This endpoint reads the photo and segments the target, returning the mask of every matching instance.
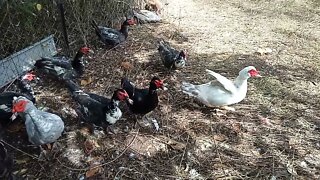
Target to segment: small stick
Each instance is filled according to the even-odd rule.
[[[11,86],[19,77],[16,77],[4,90],[5,93]]]
[[[34,159],[41,160],[37,157],[32,155],[17,148],[2,140],[0,141],[12,148],[20,152],[33,158]]]
[[[185,148],[182,156],[179,164],[179,170],[181,167],[181,165],[184,157],[186,153],[189,139],[189,135],[188,135],[186,147]]]
[[[119,46],[121,46],[119,45],[123,43],[119,43],[119,44],[115,46],[110,49],[109,49],[103,54],[101,58],[104,58],[108,52],[109,52]]]

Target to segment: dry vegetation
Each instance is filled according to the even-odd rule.
[[[320,179],[320,110],[319,81],[320,51],[319,44],[320,4],[315,0],[266,1],[242,0],[215,1],[195,0],[170,1],[165,13],[166,23],[132,27],[128,41],[116,50],[107,51],[99,48],[102,44],[96,43],[97,53],[89,65],[84,79],[92,78],[92,82],[83,86],[83,89],[104,95],[110,95],[114,89],[119,86],[121,77],[127,76],[141,87],[147,86],[148,82],[153,75],[158,75],[167,82],[169,90],[161,93],[159,106],[154,113],[160,124],[161,130],[157,133],[150,127],[134,128],[133,117],[124,106],[125,113],[122,121],[117,124],[117,135],[104,135],[97,131],[95,135],[90,136],[78,126],[76,120],[69,111],[75,107],[67,91],[57,83],[44,80],[36,85],[40,106],[47,106],[64,117],[68,126],[65,134],[59,141],[62,149],[53,155],[54,159],[44,162],[39,162],[28,155],[12,149],[17,161],[15,168],[19,173],[33,179],[76,179],[85,174],[97,174],[91,179],[254,179]],[[180,92],[180,84],[182,80],[198,83],[208,81],[209,77],[205,74],[204,69],[208,68],[230,77],[235,77],[240,69],[248,65],[254,65],[259,69],[264,77],[260,79],[250,79],[247,99],[234,106],[237,112],[228,112],[225,116],[217,117],[212,109],[197,104]],[[188,49],[189,60],[185,70],[173,72],[166,71],[161,64],[156,49],[157,38],[167,39],[176,47]],[[34,156],[37,152],[22,143],[20,138],[16,138],[8,143]],[[268,54],[256,54],[257,48],[271,48],[272,52]],[[133,68],[125,66],[122,62],[128,62]],[[86,144],[93,141],[92,150]],[[85,153],[85,146],[90,151],[90,155]],[[10,134],[19,137],[16,132]],[[100,166],[95,169],[89,167]]]

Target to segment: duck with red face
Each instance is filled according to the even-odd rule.
[[[114,47],[123,42],[127,39],[128,35],[129,28],[128,27],[135,24],[135,22],[133,18],[127,18],[122,24],[120,30],[115,29],[102,26],[98,26],[96,22],[93,19],[92,21],[92,25],[95,30],[95,32],[96,34],[103,43],[108,46]]]
[[[128,79],[124,78],[122,79],[121,83],[121,87],[127,91],[129,95],[130,99],[132,99],[134,103],[128,105],[132,113],[137,114],[146,114],[150,112],[155,109],[158,105],[159,102],[158,97],[157,90],[160,89],[164,89],[164,85],[162,80],[161,80],[157,77],[153,77],[151,81],[150,80],[149,88],[147,89],[142,89],[134,87],[134,86]]]
[[[184,82],[182,84],[182,91],[186,94],[195,98],[204,104],[210,107],[221,106],[226,106],[231,105],[237,103],[241,101],[246,97],[247,89],[247,80],[252,77],[261,77],[261,76],[254,66],[248,66],[241,70],[237,78],[233,81],[232,81],[221,75],[210,70],[206,69],[206,72],[216,78],[214,80],[205,84],[195,85],[190,83]],[[233,110],[235,109],[228,108],[227,109]]]
[[[12,113],[17,114],[24,120],[29,140],[32,144],[37,145],[42,149],[42,145],[46,145],[51,147],[51,143],[52,144],[61,136],[64,129],[64,123],[62,119],[58,115],[40,110],[34,105],[32,101],[22,96],[14,97],[12,111]],[[43,150],[40,155],[44,155],[47,153]]]
[[[71,60],[68,58],[64,56],[44,57],[41,59],[36,61],[35,66],[38,69],[43,72],[59,79],[63,79],[67,78],[72,79],[80,77],[84,74],[86,61],[85,58],[94,53],[93,50],[86,46],[84,46],[79,49],[73,60]]]
[[[165,89],[163,81],[159,78],[157,77],[153,77],[150,82],[149,84],[149,88],[145,89],[136,88],[128,79],[124,78],[121,81],[121,87],[127,91],[130,98],[130,99],[134,100],[132,104],[127,103],[128,106],[130,110],[133,114],[138,114],[143,115],[148,119],[146,116],[147,115],[155,109],[158,105],[159,101],[157,91],[160,89]]]

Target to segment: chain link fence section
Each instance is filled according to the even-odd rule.
[[[86,0],[66,0],[62,1],[52,0],[29,0],[25,1],[13,0],[0,0],[0,59],[2,59],[52,34],[56,37],[55,41],[58,47],[66,47],[63,40],[63,33],[61,25],[61,18],[57,3],[62,3],[65,10],[66,28],[67,30],[71,54],[69,55],[73,55],[79,46],[92,43],[91,41],[95,35],[90,23],[93,18],[95,20],[100,24],[105,26],[118,28],[122,20],[125,16],[130,15],[132,9],[141,5],[145,0],[94,0],[90,1]]]
[[[15,80],[17,77],[21,76],[32,69],[35,63],[35,60],[39,59],[42,57],[53,56],[57,53],[53,36],[50,36],[38,42],[33,45],[22,50],[9,56],[1,61],[0,62],[0,89],[8,83]]]
[[[100,25],[116,28],[119,28],[124,18],[132,14],[132,8],[141,8],[145,0],[63,0],[29,0],[25,1],[13,0],[0,0],[0,61],[10,56],[52,34],[54,35],[57,47],[63,48],[63,52],[73,57],[80,45],[94,45],[98,40],[90,23],[93,19]],[[25,61],[21,58],[21,62],[16,62],[6,63],[0,62],[0,73],[9,76],[3,79],[12,79],[11,75],[16,74],[21,65]],[[70,52],[66,52],[68,47],[64,39],[61,15],[58,6],[59,2],[63,4],[66,24],[66,31],[68,35],[69,49]],[[22,54],[20,57],[26,56]]]

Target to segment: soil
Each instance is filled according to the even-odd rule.
[[[39,152],[37,147],[30,147],[23,126],[19,128],[15,125],[7,133],[6,142],[15,148],[8,147],[15,158],[15,174],[28,179],[90,179],[291,179],[320,179],[320,97],[319,93],[320,85],[320,29],[320,5],[317,0],[268,1],[264,0],[181,0],[168,2],[164,7],[163,23],[132,26],[127,42],[114,50],[105,50],[96,38],[94,59],[89,61],[88,67],[81,83],[84,90],[111,97],[113,91],[120,86],[120,79],[125,76],[132,80],[138,87],[147,87],[151,78],[156,75],[165,81],[168,90],[159,93],[160,104],[151,116],[157,119],[161,129],[157,132],[152,126],[136,127],[134,121],[135,117],[128,111],[125,104],[121,104],[124,114],[122,120],[116,123],[116,134],[108,134],[98,130],[91,136],[86,128],[78,125],[77,116],[73,113],[76,106],[67,90],[59,83],[45,76],[40,76],[41,81],[33,85],[37,95],[37,107],[44,106],[63,117],[66,125],[65,133],[58,141],[59,146],[57,151],[51,153],[50,160],[38,161]],[[180,87],[182,80],[197,84],[207,82],[211,80],[204,70],[209,69],[231,78],[236,77],[239,71],[247,65],[254,65],[264,77],[249,80],[247,98],[234,106],[235,112],[226,111],[223,116],[217,116],[213,108],[205,107],[181,92]],[[177,49],[186,49],[188,53],[187,67],[181,70],[169,71],[162,65],[157,50],[158,39],[164,39]]]

